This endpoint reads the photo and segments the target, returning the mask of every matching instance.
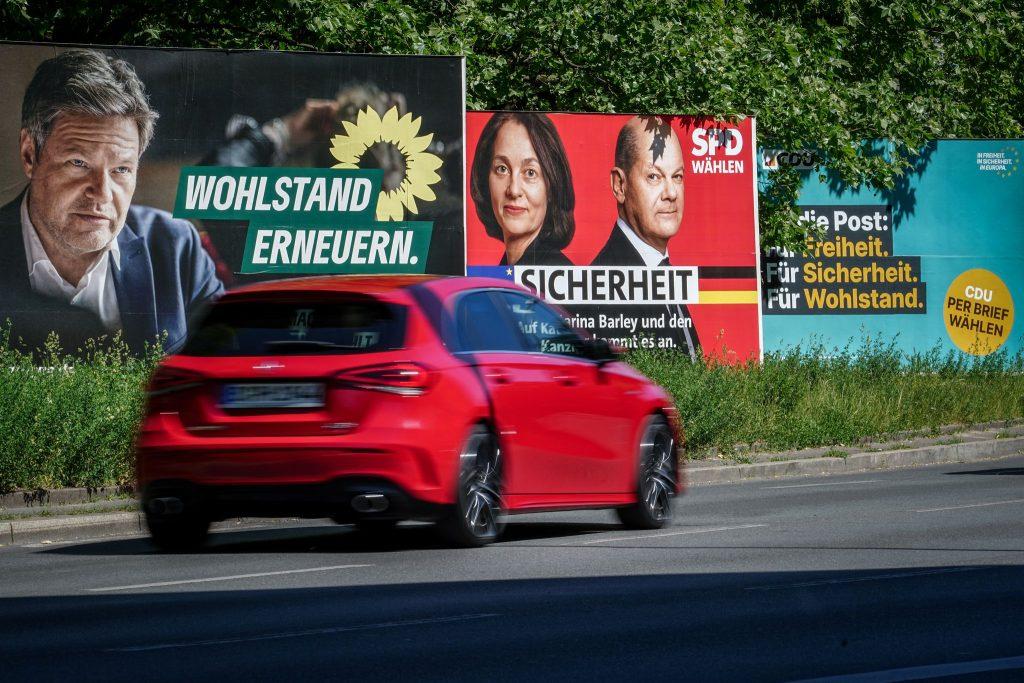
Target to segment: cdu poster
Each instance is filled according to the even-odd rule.
[[[853,189],[826,174],[823,180],[797,155],[764,154],[763,172],[769,183],[774,165],[796,159],[807,175],[800,197],[803,220],[819,229],[819,237],[810,237],[801,252],[768,248],[763,259],[764,340],[767,351],[813,342],[838,347],[869,337],[877,343],[895,342],[906,353],[937,348],[984,356],[1002,349],[1012,354],[1024,350],[1024,337],[1015,318],[1024,293],[1024,142],[1017,140],[942,140],[928,144],[905,177],[892,190],[881,192]]]

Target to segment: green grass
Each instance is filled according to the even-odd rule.
[[[636,350],[625,359],[670,392],[681,414],[690,452],[722,453],[733,463],[751,463],[753,458],[736,451],[737,444],[756,445],[759,452],[856,443],[865,438],[910,431],[935,434],[940,426],[1024,418],[1024,355],[993,354],[985,358],[935,351],[906,357],[890,345],[865,344],[859,349],[797,348],[787,352],[766,354],[764,361],[730,366],[711,361],[691,362],[687,355],[665,350]],[[9,347],[0,329],[0,492],[22,489],[120,485],[132,482],[132,442],[144,405],[144,385],[160,357],[155,352],[142,359],[133,358],[119,340],[89,348],[75,356],[62,352],[54,340],[37,358]],[[901,442],[885,448],[906,447]]]
[[[823,453],[821,457],[828,457],[839,458],[844,459],[848,457],[849,453],[840,449],[830,448]]]
[[[1002,351],[983,357],[933,351],[907,356],[897,350],[894,343],[879,345],[866,340],[859,349],[798,348],[782,353],[767,353],[763,361],[730,366],[711,362],[691,362],[687,356],[666,350],[636,350],[628,356],[629,362],[671,392],[683,420],[689,449],[699,451],[712,448],[726,453],[736,445],[758,443],[759,450],[781,450],[855,443],[870,437],[907,431],[935,434],[941,425],[967,424],[1024,417],[1024,354],[1009,355]],[[892,448],[904,447],[905,443],[893,443]]]

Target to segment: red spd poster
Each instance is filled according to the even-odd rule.
[[[628,348],[672,348],[734,362],[760,356],[761,345],[754,119],[729,123],[697,116],[653,116],[520,112],[472,112],[467,114],[467,274],[506,278],[524,286],[563,309],[570,324]]]

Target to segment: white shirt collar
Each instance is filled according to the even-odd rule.
[[[120,268],[120,252],[116,237],[90,267],[78,283],[68,283],[57,271],[41,242],[28,213],[28,192],[21,203],[21,225],[30,285],[35,293],[65,301],[71,305],[89,310],[98,316],[108,331],[120,330],[122,326],[113,275],[113,268]]]
[[[622,218],[618,218],[616,223],[618,227],[625,235],[643,260],[646,266],[650,268],[658,267],[662,261],[667,257],[667,253],[660,252],[656,249],[642,240],[635,232]]]

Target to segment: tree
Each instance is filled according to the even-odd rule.
[[[203,0],[181,3],[146,1],[109,5],[73,0],[67,2],[10,0],[2,14],[4,39],[160,46],[328,50],[352,52],[467,55],[467,102],[474,110],[487,108],[656,113],[705,113],[721,117],[755,115],[761,145],[786,149],[814,148],[843,182],[883,189],[898,183],[927,139],[951,137],[1019,137],[1024,135],[1024,99],[1019,76],[1024,73],[1022,0],[961,0],[957,2],[910,0],[748,0],[741,2],[682,0],[462,0],[369,0],[361,3],[332,0],[279,0],[257,4]],[[794,205],[801,178],[795,171],[778,171],[760,200],[763,243],[797,246],[804,235]],[[888,138],[888,154],[878,154],[871,140]]]

